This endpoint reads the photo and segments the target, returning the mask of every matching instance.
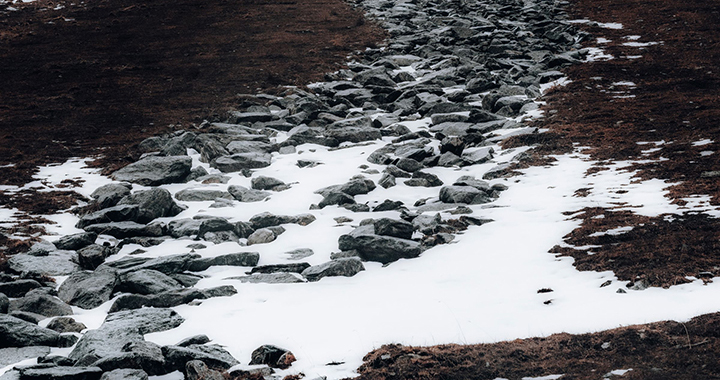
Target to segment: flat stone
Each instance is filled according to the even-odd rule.
[[[103,371],[97,367],[76,367],[54,366],[56,367],[42,368],[31,368],[20,370],[20,380],[99,380]]]
[[[45,346],[31,346],[29,347],[18,347],[0,348],[0,368],[6,366],[17,363],[24,360],[48,355],[52,348]]]
[[[334,260],[322,264],[310,267],[303,271],[302,275],[310,281],[318,281],[325,277],[334,277],[338,276],[351,277],[365,269],[361,261],[356,258],[342,258]]]
[[[137,183],[144,186],[158,186],[164,184],[182,182],[190,173],[192,165],[192,159],[187,156],[150,156],[131,164],[113,173],[111,177],[116,180]]]

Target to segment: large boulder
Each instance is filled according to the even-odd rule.
[[[58,290],[58,297],[66,303],[85,309],[92,309],[99,306],[110,299],[114,288],[117,282],[117,274],[116,270],[110,267],[104,266],[94,271],[79,271],[73,274],[66,280],[61,285]]]
[[[168,190],[159,188],[136,192],[120,200],[119,205],[136,205],[139,207],[137,216],[134,220],[140,223],[147,223],[157,218],[164,217],[171,217],[176,215],[184,210],[173,200],[172,196]]]
[[[440,189],[439,200],[444,203],[478,204],[481,204],[490,202],[494,199],[485,192],[472,186],[454,186],[446,186]]]
[[[117,268],[120,274],[145,269],[150,269],[158,271],[168,275],[182,272],[188,269],[191,262],[201,256],[197,254],[193,254],[188,253],[184,254],[169,255],[151,259],[130,257],[123,260],[119,260],[108,264],[107,265]]]
[[[13,347],[42,346],[57,346],[60,338],[60,334],[54,331],[20,319],[4,314],[0,314],[0,348]]]
[[[188,156],[150,156],[131,164],[113,173],[111,177],[116,180],[137,183],[144,186],[157,186],[171,183],[182,182],[190,173],[192,166],[192,159]]]

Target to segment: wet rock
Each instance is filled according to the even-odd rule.
[[[338,276],[351,277],[365,269],[361,261],[356,258],[342,258],[334,260],[318,265],[309,267],[302,272],[302,275],[309,281],[318,281],[325,277],[334,277]]]
[[[113,173],[111,177],[118,181],[124,181],[133,183],[137,183],[144,186],[157,186],[165,184],[182,182],[190,173],[192,165],[192,159],[187,156],[150,156],[131,164]]]
[[[97,238],[97,234],[84,232],[82,233],[74,234],[63,237],[52,243],[60,250],[78,250],[89,245],[94,243]]]
[[[60,334],[54,331],[20,319],[4,314],[0,314],[0,348],[13,347],[42,346],[57,346]]]
[[[67,317],[57,317],[48,323],[47,328],[59,333],[76,332],[78,333],[87,328],[83,323],[76,322],[73,318]]]
[[[287,369],[296,359],[291,351],[272,345],[264,345],[252,351],[250,365],[254,365],[265,364],[272,368]]]
[[[24,297],[16,299],[10,301],[9,311],[20,311],[36,313],[47,317],[69,315],[73,314],[72,308],[68,305],[57,298],[40,292],[31,292]]]
[[[12,298],[22,297],[30,291],[38,288],[43,287],[38,281],[30,279],[22,279],[15,281],[0,283],[0,293]],[[1,306],[0,308],[0,312],[3,312]]]

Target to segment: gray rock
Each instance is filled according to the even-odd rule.
[[[396,179],[393,175],[386,173],[384,173],[378,183],[380,186],[386,189],[392,187],[396,185]]]
[[[255,169],[270,166],[272,157],[269,153],[254,153],[239,153],[231,155],[218,157],[212,161],[210,165],[224,173],[237,172],[246,169]]]
[[[410,158],[400,158],[396,164],[398,168],[407,172],[415,172],[423,168],[423,167],[422,163]]]
[[[333,191],[324,196],[323,200],[319,203],[318,207],[323,208],[332,205],[340,205],[355,204],[356,202],[352,196],[341,191]]]
[[[230,111],[229,114],[231,122],[235,124],[246,123],[263,122],[267,122],[273,120],[273,115],[269,112],[248,112]]]
[[[252,269],[250,273],[252,274],[257,273],[262,273],[266,274],[273,273],[286,272],[301,273],[311,265],[307,263],[303,262],[302,263],[282,264],[275,264],[269,265],[257,266]]]
[[[481,180],[477,179],[472,176],[461,176],[452,184],[458,186],[471,186],[479,190],[486,192],[490,192],[492,189],[488,182]]]
[[[12,298],[22,297],[30,291],[34,289],[42,287],[40,283],[35,280],[29,279],[20,279],[15,281],[0,283],[0,293]],[[1,306],[0,308],[0,312],[3,312]]]
[[[468,165],[480,164],[488,161],[493,158],[494,149],[491,147],[484,147],[480,148],[471,148],[464,151],[461,157]]]
[[[104,372],[100,378],[100,380],[148,380],[148,375],[145,371],[134,369],[118,369],[108,372]]]
[[[137,220],[139,209],[139,205],[124,204],[126,205],[117,205],[82,216],[76,224],[76,228],[84,228],[90,225],[96,224]]]
[[[256,202],[263,201],[268,198],[271,194],[269,192],[251,189],[248,189],[244,187],[235,185],[231,185],[228,189],[229,193],[237,200],[241,202]]]
[[[419,215],[412,220],[412,223],[415,229],[427,235],[433,234],[438,228],[442,222],[441,215],[438,213],[434,215],[424,214]]]
[[[248,246],[256,244],[264,244],[269,243],[275,240],[278,236],[273,231],[267,228],[262,228],[254,231],[247,239],[247,244]]]
[[[48,323],[47,328],[60,333],[75,332],[79,333],[87,328],[83,323],[76,322],[73,318],[67,317],[57,317]]]
[[[28,347],[18,347],[0,348],[0,367],[2,367],[16,363],[28,359],[44,356],[49,354],[51,350],[50,347],[44,346],[32,346]]]
[[[256,365],[265,364],[272,368],[287,369],[296,359],[291,351],[272,345],[264,345],[252,351],[250,365]]]
[[[361,261],[356,258],[339,258],[341,259],[334,260],[318,265],[309,267],[302,272],[302,275],[310,281],[318,281],[325,277],[333,277],[338,276],[351,277],[365,269]]]
[[[218,217],[212,217],[207,219],[202,220],[197,233],[199,239],[205,238],[205,235],[210,232],[229,231],[234,231],[235,225],[227,221],[226,219]]]
[[[441,188],[439,197],[441,202],[448,203],[479,204],[487,203],[493,200],[488,194],[471,186],[446,186]]]
[[[382,218],[374,221],[373,226],[374,226],[374,230],[377,235],[390,236],[405,239],[411,239],[414,229],[414,225],[402,220],[396,220],[388,218]]]
[[[192,165],[192,159],[187,156],[150,156],[131,164],[113,173],[111,177],[116,180],[137,183],[144,186],[158,186],[164,184],[182,182],[190,173]]]
[[[444,152],[438,160],[438,166],[447,167],[451,167],[460,165],[464,162],[462,158],[451,152]]]
[[[49,295],[38,292],[32,292],[22,298],[11,300],[9,310],[11,311],[20,311],[36,313],[47,317],[69,315],[73,314],[72,308],[68,305],[57,298]]]
[[[105,357],[93,363],[93,366],[99,367],[106,372],[113,371],[119,369],[140,369],[150,375],[159,375],[166,374],[165,364],[165,360],[160,346],[154,343],[142,341],[131,342],[121,348],[123,352]]]
[[[232,266],[251,267],[256,266],[259,260],[259,253],[255,252],[241,252],[237,253],[227,254],[213,257],[199,258],[192,260],[188,266],[188,270],[193,271],[203,271],[213,266]]]
[[[85,231],[108,235],[121,239],[131,237],[143,236],[156,237],[163,236],[163,230],[160,224],[150,224],[146,225],[130,221],[126,221],[120,222],[95,224],[85,227]]]
[[[208,336],[203,334],[199,334],[199,335],[192,336],[184,339],[177,343],[176,346],[185,347],[192,345],[203,345],[210,342],[211,341],[209,337]]]
[[[167,227],[167,231],[169,235],[175,238],[179,238],[187,236],[197,235],[199,231],[200,226],[203,221],[201,220],[192,219],[186,218],[188,219],[183,219],[173,220],[169,222]]]
[[[0,314],[7,314],[9,310],[9,297],[3,293],[0,293]]]
[[[113,263],[108,264],[118,269],[121,274],[144,269],[151,269],[170,275],[168,274],[180,273],[188,269],[189,266],[192,261],[200,257],[200,255],[194,254],[179,254],[175,255],[171,255],[154,258],[149,260],[141,258],[138,260],[134,258],[130,258],[113,262]]]
[[[128,183],[109,183],[98,188],[90,195],[101,208],[106,208],[114,206],[124,197],[130,194],[132,187],[132,185]]]
[[[53,243],[59,250],[77,250],[87,246],[94,243],[97,238],[97,235],[92,233],[83,232],[66,236],[61,238]]]
[[[115,251],[110,247],[96,244],[91,244],[77,251],[79,264],[85,269],[90,270],[94,270],[104,262],[106,258]]]
[[[149,269],[141,269],[124,273],[119,276],[119,281],[115,291],[119,291],[138,294],[153,294],[171,290],[181,289],[183,287],[178,282],[160,271]]]
[[[348,182],[340,186],[338,190],[342,192],[351,196],[367,194],[376,188],[375,184],[372,180],[364,178],[361,177],[352,179]]]
[[[285,188],[287,185],[282,181],[278,179],[270,177],[262,176],[258,176],[251,179],[251,185],[252,189],[259,190],[275,190],[279,188]]]
[[[31,312],[15,310],[10,312],[9,315],[16,318],[35,324],[39,324],[43,320],[47,318],[47,317],[40,314],[35,313]]]
[[[382,236],[373,234],[368,230],[359,228],[349,234],[343,235],[339,237],[339,248],[343,251],[347,251],[356,250],[361,258],[366,261],[376,261],[384,264],[396,261],[402,258],[414,258],[419,256],[422,252],[422,248],[419,242],[388,236]]]
[[[225,378],[221,372],[210,369],[204,362],[196,360],[186,362],[185,375],[185,380],[224,380]]]
[[[171,217],[176,215],[184,210],[173,200],[172,196],[168,190],[159,188],[136,192],[120,200],[119,205],[136,205],[139,207],[137,216],[134,220],[140,223],[147,223],[157,218],[164,217]]]
[[[57,346],[60,334],[54,331],[20,319],[4,314],[0,314],[0,348],[13,347],[42,346]]]
[[[374,207],[372,211],[375,212],[398,210],[404,207],[404,205],[402,201],[394,201],[387,199],[381,203]]]
[[[289,273],[285,273],[256,273],[246,276],[230,277],[225,279],[238,280],[244,283],[267,283],[271,284],[286,283],[301,283],[306,281],[300,274]]]
[[[93,309],[108,301],[111,297],[117,281],[117,274],[114,268],[104,267],[94,271],[79,271],[74,273],[66,280],[61,285],[58,290],[58,297],[65,302],[71,305],[86,309]]]
[[[174,346],[166,346],[162,347],[162,351],[170,368],[183,371],[187,362],[195,360],[199,360],[212,368],[226,369],[241,363],[228,352],[217,345],[190,345],[186,347]]]
[[[60,276],[69,275],[76,271],[82,269],[76,263],[76,256],[75,252],[69,251],[54,251],[45,256],[35,256],[28,254],[16,254],[8,259],[8,266],[12,271],[17,273],[30,272],[45,274],[51,276]]]
[[[144,307],[157,307],[162,308],[173,307],[189,303],[196,300],[202,300],[216,297],[227,296],[231,296],[237,293],[234,287],[230,286],[220,286],[220,287],[205,289],[198,289],[192,288],[171,290],[151,295],[125,294],[117,298],[108,312],[113,313],[120,311],[138,309]]]
[[[232,141],[227,145],[226,149],[230,154],[245,153],[270,153],[273,149],[271,144],[260,141]]]
[[[85,333],[68,357],[74,360],[79,360],[85,358],[95,358],[93,362],[99,359],[122,353],[122,348],[129,343],[143,342],[143,335],[149,333],[169,330],[178,326],[185,320],[174,311],[169,309],[144,308],[135,310],[123,311],[108,315],[102,325],[96,330],[91,330]]]
[[[79,366],[75,367],[57,366],[52,367],[42,368],[29,368],[20,370],[20,379],[23,380],[99,380],[103,371],[97,367],[91,367]]]
[[[185,189],[176,193],[175,196],[176,200],[191,202],[208,201],[212,201],[218,199],[235,199],[228,192],[220,190],[191,189]]]

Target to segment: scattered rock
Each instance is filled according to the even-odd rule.
[[[334,260],[318,265],[309,267],[302,272],[302,275],[310,281],[318,281],[325,277],[331,277],[338,276],[351,277],[365,269],[361,261],[356,258],[339,258],[341,259]]]
[[[76,322],[73,318],[67,317],[57,317],[48,323],[47,328],[58,332],[59,333],[75,332],[79,333],[87,328],[83,323]]]
[[[264,345],[252,351],[250,365],[265,364],[272,368],[287,369],[296,359],[292,353],[288,350],[271,345]]]
[[[158,186],[164,184],[182,182],[190,173],[192,165],[192,159],[187,156],[149,156],[141,160],[131,164],[113,173],[111,177],[118,181],[124,181],[133,183],[137,183],[144,186]]]
[[[117,281],[117,274],[115,269],[109,267],[105,267],[94,271],[79,271],[74,273],[62,283],[58,290],[58,297],[65,302],[71,305],[86,309],[93,309],[108,301],[111,297]]]

